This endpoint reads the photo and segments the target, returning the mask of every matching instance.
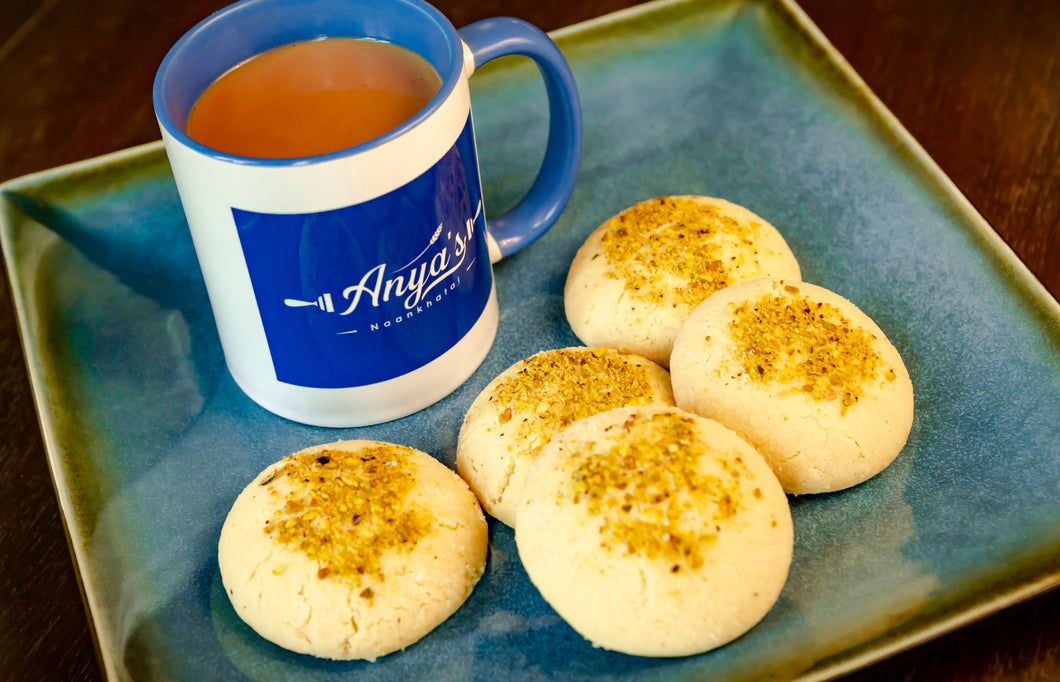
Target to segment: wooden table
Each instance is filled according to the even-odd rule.
[[[1060,295],[1060,3],[1056,0],[804,0],[802,6],[860,75],[1053,294]],[[225,2],[221,0],[186,0],[177,3],[139,0],[6,0],[0,18],[0,180],[159,139],[149,95],[155,70],[166,50],[189,27]],[[101,676],[50,479],[9,296],[1,295],[0,310],[0,501],[0,678],[11,680],[92,680]],[[1053,591],[850,676],[850,680],[1012,680],[1033,681],[1060,680],[1060,591]],[[489,15],[512,14],[550,30],[633,4],[630,0],[448,0],[436,3],[458,27]]]

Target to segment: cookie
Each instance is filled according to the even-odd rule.
[[[286,649],[328,659],[374,659],[415,643],[456,611],[467,598],[484,570],[487,551],[487,527],[484,515],[467,485],[451,470],[427,454],[410,448],[372,441],[343,441],[306,449],[269,466],[238,495],[224,523],[218,544],[218,561],[224,587],[237,614],[262,637]]]
[[[540,449],[555,434],[575,420],[617,407],[658,402],[674,405],[668,372],[655,363],[627,352],[604,348],[583,348],[577,347],[542,351],[514,364],[493,380],[475,399],[466,414],[459,433],[456,458],[457,470],[470,486],[487,512],[510,527],[514,527],[519,492],[531,464]]]
[[[776,228],[747,209],[721,199],[693,196],[661,197],[633,205],[598,227],[580,247],[569,269],[564,292],[565,315],[574,333],[585,344],[628,349],[667,368],[674,336],[684,319],[710,294],[734,282],[770,275],[798,279],[802,274],[792,251]]]
[[[766,462],[744,439],[718,423],[676,408],[656,405],[611,410],[574,423],[542,448],[524,488],[515,530],[518,553],[534,586],[563,619],[595,646],[638,656],[685,656],[713,649],[737,638],[758,623],[772,607],[784,586],[792,559],[793,531],[788,500]]]
[[[797,494],[830,492],[857,485],[885,469],[903,449],[912,425],[914,401],[912,384],[902,358],[878,325],[848,299],[810,283],[773,278],[764,278],[730,286],[707,299],[690,316],[676,337],[671,362],[672,379],[678,406],[719,421],[746,437],[770,463],[786,491]]]

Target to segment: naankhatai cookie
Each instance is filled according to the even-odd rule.
[[[735,282],[765,276],[800,279],[800,268],[790,248],[776,228],[747,209],[721,199],[693,196],[661,197],[636,204],[613,217],[590,234],[573,259],[565,285],[564,300],[566,316],[574,333],[583,343],[629,349],[668,368],[673,339],[681,323],[701,301],[714,292]]]
[[[540,449],[556,433],[578,419],[617,407],[658,402],[673,405],[674,401],[668,373],[660,366],[640,356],[607,348],[565,348],[543,351],[512,365],[485,387],[469,408],[459,433],[456,458],[457,471],[469,484],[487,512],[510,527],[514,527],[520,491],[530,466]]]
[[[765,460],[743,439],[720,424],[676,408],[655,405],[612,410],[578,421],[553,439],[540,453],[524,488],[515,530],[518,553],[533,583],[563,619],[596,646],[641,656],[685,656],[716,648],[744,634],[764,617],[781,593],[792,560],[793,527],[787,498]]]
[[[901,356],[875,322],[845,298],[816,285],[771,277],[733,285],[711,296],[694,311],[676,337],[671,362],[672,379],[678,406],[720,421],[745,437],[767,458],[786,491],[799,494],[829,492],[859,484],[886,468],[904,447],[913,419],[913,388]]]
[[[263,637],[287,649],[324,658],[372,660],[416,642],[456,611],[469,595],[484,569],[487,551],[487,521],[469,488],[455,473],[424,452],[401,446],[371,441],[344,441],[303,450],[268,467],[239,494],[222,527],[217,556],[223,584],[237,614]]]

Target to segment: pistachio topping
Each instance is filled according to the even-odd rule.
[[[779,383],[808,394],[818,401],[839,401],[842,415],[863,396],[866,385],[875,380],[882,368],[885,379],[892,380],[896,375],[875,350],[876,335],[854,325],[834,305],[810,300],[795,285],[785,285],[783,292],[762,295],[757,301],[732,305],[733,318],[728,326],[733,340],[733,355],[740,371],[753,381],[764,383]]]
[[[740,478],[753,478],[740,456],[714,451],[697,436],[693,417],[662,411],[644,418],[633,416],[620,425],[609,427],[613,435],[609,447],[572,458],[573,489],[568,494],[575,505],[585,505],[590,514],[603,516],[600,545],[607,550],[667,561],[673,573],[699,568],[704,562],[703,550],[712,544],[722,530],[722,522],[734,516],[741,508]],[[704,459],[715,456],[723,473],[717,476],[704,473]]]
[[[264,529],[276,542],[298,549],[319,565],[318,577],[340,579],[359,587],[364,576],[383,580],[381,557],[386,552],[410,550],[431,531],[434,519],[429,511],[406,504],[415,482],[406,447],[378,444],[352,452],[328,451],[289,455],[272,476],[261,484],[269,487],[270,493],[280,499],[273,518],[266,521]],[[369,587],[360,595],[370,601],[374,593]]]
[[[539,354],[526,359],[516,373],[498,382],[492,399],[505,406],[498,419],[499,424],[513,429],[520,437],[520,441],[529,451],[536,452],[556,433],[575,421],[616,407],[646,404],[653,401],[654,393],[646,368],[625,360],[622,352],[605,348],[579,348]]]
[[[763,226],[759,222],[737,220],[716,206],[685,197],[660,197],[633,205],[609,221],[602,236],[602,247],[610,265],[606,276],[625,280],[626,291],[635,298],[653,303],[675,300],[684,305],[693,306],[712,293],[733,283],[739,268],[757,264],[757,252],[754,242]],[[741,255],[724,255],[727,247],[740,246]]]

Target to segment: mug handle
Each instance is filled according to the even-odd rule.
[[[567,62],[556,45],[543,31],[524,21],[509,17],[495,17],[476,22],[459,29],[458,33],[465,44],[465,67],[469,76],[485,63],[502,56],[521,55],[529,57],[535,61],[544,79],[549,103],[549,133],[542,165],[527,194],[507,213],[487,221],[487,231],[490,236],[490,261],[496,262],[535,241],[555,223],[572,194],[581,156],[582,134],[581,106],[573,76]],[[467,65],[469,55],[472,63]]]

